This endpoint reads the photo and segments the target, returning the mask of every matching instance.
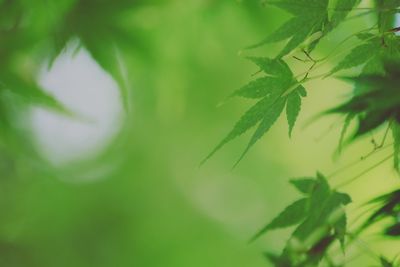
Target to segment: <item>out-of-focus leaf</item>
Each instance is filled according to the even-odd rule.
[[[394,19],[394,14],[397,12],[394,10],[400,6],[400,1],[398,0],[375,0],[376,9],[378,14],[378,26],[381,33],[385,32],[392,27]]]
[[[380,262],[382,267],[394,267],[394,264],[392,263],[384,257],[382,255],[380,258]]]
[[[400,223],[397,223],[389,227],[385,230],[385,235],[395,237],[399,237],[400,235]]]
[[[343,145],[344,140],[349,127],[351,123],[354,118],[354,114],[350,113],[347,115],[346,116],[345,121],[341,132],[339,140],[338,149],[339,153],[341,152]]]
[[[315,178],[297,178],[299,179],[294,179],[290,180],[290,183],[294,185],[298,191],[299,190],[302,193],[307,194],[307,195],[312,193],[316,185],[316,183]]]
[[[338,0],[336,3],[335,8],[334,6],[333,14],[330,21],[330,27],[333,28],[337,27],[347,16],[352,10],[353,8],[359,4],[361,0]]]
[[[373,204],[379,203],[380,207],[370,215],[360,227],[358,232],[360,233],[372,225],[384,219],[392,217],[397,221],[398,211],[400,208],[400,190],[396,190],[394,191],[375,198],[367,203],[370,204],[375,203]],[[394,226],[393,231],[397,228]]]
[[[388,60],[385,65],[385,75],[367,74],[349,79],[354,81],[355,87],[354,95],[350,100],[327,112],[328,113],[338,113],[345,114],[348,116],[354,116],[358,121],[358,127],[352,138],[353,140],[370,132],[387,122],[392,120],[396,121],[400,121],[400,95],[396,89],[400,81],[398,73],[398,65]]]

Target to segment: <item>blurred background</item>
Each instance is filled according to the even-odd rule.
[[[331,156],[337,147],[341,118],[328,118],[303,128],[308,118],[344,99],[351,87],[342,81],[327,79],[310,83],[299,122],[292,139],[287,138],[286,120],[282,117],[269,134],[259,142],[233,171],[232,166],[246,145],[248,136],[233,141],[200,168],[199,163],[228,131],[251,103],[241,99],[225,100],[230,93],[250,81],[257,68],[244,59],[245,55],[274,56],[280,45],[264,47],[254,51],[242,51],[243,47],[257,42],[279,26],[289,16],[277,9],[263,6],[260,1],[204,0],[179,1],[171,0],[0,0],[0,266],[11,267],[85,267],[136,266],[140,267],[269,266],[261,253],[265,250],[279,252],[287,238],[288,231],[273,233],[252,244],[248,244],[249,238],[284,207],[299,196],[287,183],[289,178],[313,175],[318,170],[329,173],[370,151],[373,147],[366,142],[349,147],[340,160]],[[398,182],[387,164],[372,172],[361,182],[353,184],[345,189],[352,190],[354,201],[365,202],[372,185],[377,194],[385,192]],[[316,52],[317,57],[333,49],[345,36],[346,31],[371,26],[371,17],[363,16],[345,23],[338,35],[333,34]],[[372,161],[362,164],[334,181],[338,183],[370,165]],[[292,60],[289,64],[301,72],[305,64]],[[342,47],[346,53],[351,43]]]

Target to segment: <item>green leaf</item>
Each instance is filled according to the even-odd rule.
[[[329,75],[331,75],[341,70],[356,67],[365,63],[378,53],[380,48],[376,41],[372,42],[370,42],[363,44],[360,45],[351,50],[349,54],[334,68],[332,70]]]
[[[394,217],[395,220],[397,220],[397,216],[400,205],[400,190],[395,190],[395,191],[385,194],[375,198],[366,204],[375,204],[379,203],[380,207],[370,216],[368,218],[360,227],[358,232],[360,233],[370,226],[377,222],[390,217]]]
[[[355,139],[379,127],[391,117],[391,110],[372,110],[368,112],[363,116],[359,118],[359,125],[357,130],[353,137],[353,139]]]
[[[380,258],[380,262],[382,267],[394,267],[394,264],[392,263],[384,257],[382,255]]]
[[[129,106],[128,93],[129,89],[128,88],[127,83],[122,71],[123,67],[121,60],[118,55],[119,51],[115,46],[114,48],[112,40],[104,40],[103,42],[89,35],[86,35],[81,37],[82,42],[88,50],[91,55],[101,67],[113,77],[119,86],[123,106],[127,111]]]
[[[276,267],[290,267],[292,266],[290,260],[287,258],[283,258],[271,253],[267,252],[263,254],[266,258],[268,260]]]
[[[378,26],[381,33],[383,33],[392,28],[394,20],[394,15],[396,14],[396,10],[394,10],[400,6],[400,0],[375,0],[376,8],[376,9],[378,13]]]
[[[399,68],[399,64],[387,60],[384,62],[385,74],[383,75],[371,74],[362,74],[357,77],[350,78],[355,84],[355,88],[353,92],[354,96],[350,100],[327,112],[328,113],[339,113],[348,115],[352,113],[358,122],[358,127],[351,141],[352,141],[359,137],[371,132],[389,121],[394,120],[400,123],[400,93],[396,89],[400,81]]]
[[[354,114],[352,113],[350,113],[346,116],[342,130],[340,135],[338,148],[338,152],[341,153],[344,139],[346,135],[348,129],[350,125],[352,120],[354,119]]]
[[[287,64],[283,60],[279,59],[273,59],[257,57],[249,57],[248,59],[258,66],[264,73],[268,75],[257,79],[244,86],[238,90],[233,93],[232,96],[239,96],[249,98],[260,98],[265,96],[272,92],[285,88],[289,87],[292,82],[293,84],[293,74]]]
[[[211,152],[201,163],[202,165],[221,148],[227,143],[246,132],[259,123],[258,127],[254,133],[248,145],[236,164],[241,160],[252,146],[271,128],[282,112],[288,100],[288,95],[284,92],[289,92],[293,88],[298,95],[306,96],[306,91],[295,79],[288,65],[282,59],[253,58],[249,58],[254,62],[268,75],[251,82],[245,86],[234,92],[232,96],[241,96],[249,98],[262,98],[243,115],[228,134]],[[294,109],[299,109],[292,99],[289,108],[290,126],[292,129],[297,116]]]
[[[335,193],[340,200],[342,205],[347,205],[351,203],[352,201],[351,197],[348,194],[344,193],[336,192],[335,190]]]
[[[228,142],[243,134],[253,127],[259,122],[265,118],[265,117],[269,117],[269,112],[271,108],[275,103],[280,96],[282,89],[281,89],[272,92],[272,93],[266,96],[260,100],[243,115],[233,128],[228,134],[212,151],[203,161],[202,164],[213,155]]]
[[[399,224],[398,222],[390,226],[385,229],[384,233],[386,236],[395,237],[400,237],[400,222]]]
[[[283,60],[279,59],[273,59],[262,57],[248,57],[248,59],[258,66],[261,70],[267,74],[278,77],[292,77],[293,73],[292,72],[288,66]]]
[[[288,80],[282,80],[281,78],[277,78],[268,76],[264,76],[266,77],[259,78],[249,83],[233,93],[232,96],[237,96],[254,99],[261,98],[266,96],[270,93],[280,89],[280,88],[285,87],[286,87],[285,83],[288,84]]]
[[[335,5],[333,15],[332,15],[330,23],[332,28],[336,27],[344,20],[354,7],[360,3],[360,0],[338,0]]]
[[[362,74],[364,75],[371,74],[380,75],[384,75],[385,73],[385,71],[383,63],[381,57],[381,55],[377,54],[376,54],[365,64],[362,70]]]
[[[270,230],[285,227],[292,226],[298,224],[282,253],[279,257],[271,254],[270,261],[277,266],[317,266],[319,262],[334,241],[338,240],[343,248],[344,247],[347,224],[346,215],[343,207],[351,202],[349,195],[331,189],[326,179],[323,175],[318,173],[316,178],[302,178],[291,180],[291,183],[301,192],[307,195],[307,198],[303,198],[297,201],[288,207],[269,224],[262,229],[256,236],[257,237]]]
[[[347,218],[345,214],[344,213],[334,225],[334,228],[335,234],[339,241],[342,249],[343,253],[345,252],[345,240],[347,229]]]
[[[314,178],[300,178],[298,179],[294,179],[290,180],[290,183],[296,187],[296,189],[302,193],[306,194],[308,195],[312,193],[316,185],[316,182]]]
[[[251,240],[254,240],[258,238],[269,231],[281,228],[289,227],[299,223],[306,217],[309,200],[308,198],[303,198],[293,203],[287,207],[274,219],[268,224],[259,231]]]
[[[296,89],[288,95],[286,109],[286,114],[289,127],[289,137],[291,137],[294,126],[301,109],[301,102],[300,89]],[[303,86],[298,86],[301,87]]]
[[[46,92],[32,79],[25,79],[16,74],[11,72],[4,72],[0,75],[0,79],[4,87],[4,90],[17,97],[21,100],[28,104],[33,105],[38,105],[43,107],[48,108],[65,115],[72,115],[72,113],[54,97]]]
[[[359,33],[355,36],[359,39],[365,41],[372,40],[370,39],[376,38],[376,35],[371,33],[365,32],[361,32],[363,33]]]
[[[243,158],[247,153],[252,146],[268,131],[279,117],[283,110],[285,106],[286,99],[282,97],[279,98],[266,112],[266,113],[263,119],[259,125],[257,129],[250,140],[250,141],[245,150],[235,165],[237,165]]]
[[[296,229],[292,235],[291,240],[295,240],[304,247],[311,247],[304,262],[311,262],[316,263],[321,259],[323,251],[326,250],[333,240],[337,238],[340,242],[344,242],[344,235],[346,231],[346,221],[343,206],[348,204],[351,200],[347,194],[342,193],[331,190],[325,178],[320,173],[315,181],[315,185],[311,195],[310,196],[310,206],[307,213],[307,217],[303,221]],[[292,242],[289,241],[282,255],[284,258],[286,253],[286,255],[290,255],[292,248]],[[335,235],[330,234],[334,229]]]
[[[249,47],[250,48],[255,48],[266,44],[288,40],[285,46],[279,54],[278,59],[290,53],[303,44],[307,46],[323,37],[319,33],[317,38],[313,37],[311,39],[313,40],[306,40],[311,36],[322,31],[328,22],[328,0],[285,0],[281,1],[275,1],[270,3],[295,15],[264,40],[257,44]],[[308,16],[304,16],[305,12]]]
[[[298,16],[302,14],[308,14],[313,15],[322,13],[327,10],[329,0],[281,0],[279,1],[270,1],[269,3],[278,7],[294,15]]]

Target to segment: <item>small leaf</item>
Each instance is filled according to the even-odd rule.
[[[347,205],[351,203],[352,201],[351,197],[348,194],[339,192],[335,192],[335,193],[338,197],[339,198],[342,205]]]
[[[299,179],[294,179],[290,180],[290,183],[294,185],[298,191],[299,190],[301,193],[308,194],[306,195],[311,194],[314,189],[315,185],[316,187],[316,182],[315,178],[301,178]]]
[[[293,74],[289,67],[283,60],[279,59],[272,59],[264,57],[248,57],[248,59],[252,61],[255,64],[263,71],[267,74],[278,77],[292,77]]]
[[[290,261],[289,259],[284,257],[280,257],[274,254],[267,252],[263,255],[276,267],[290,267],[292,266]]]
[[[252,146],[268,131],[279,117],[286,105],[286,113],[289,126],[289,136],[290,136],[301,108],[301,96],[305,97],[307,94],[306,90],[295,78],[293,73],[284,60],[277,58],[273,59],[258,57],[249,57],[247,58],[257,65],[267,75],[251,82],[234,92],[231,96],[239,96],[254,99],[262,98],[243,115],[228,134],[211,152],[199,165],[203,164],[227,143],[246,132],[251,128],[259,124],[245,150],[235,165],[238,164]]]
[[[272,34],[258,44],[248,47],[248,49],[254,48],[270,43],[278,42],[283,41],[289,39],[289,40],[281,52],[279,53],[278,58],[280,58],[288,54],[301,45],[313,32],[313,30],[322,28],[324,23],[326,22],[326,18],[324,15],[324,13],[319,11],[320,12],[313,13],[306,16],[297,16],[292,18],[286,22]]]
[[[285,106],[286,99],[282,97],[279,98],[266,112],[263,119],[259,125],[257,129],[250,140],[250,141],[245,150],[235,165],[237,165],[243,158],[247,153],[252,146],[268,131],[279,117],[283,110]]]
[[[350,113],[346,116],[345,121],[340,135],[338,148],[338,152],[341,153],[342,149],[343,142],[348,129],[352,120],[353,120],[354,116],[354,114],[352,113]]]
[[[376,10],[378,14],[378,24],[380,32],[383,33],[385,32],[393,26],[392,23],[393,23],[392,18],[395,13],[393,13],[393,9],[395,9],[400,6],[400,1],[398,0],[378,0],[380,1],[375,1],[376,6]]]
[[[391,115],[391,111],[389,110],[381,110],[383,111],[376,110],[372,110],[365,115],[359,119],[359,125],[357,130],[353,138],[354,139],[365,134],[366,133],[371,131],[382,125]]]
[[[385,71],[383,63],[380,55],[376,54],[378,55],[373,56],[364,66],[362,70],[363,75],[371,74],[378,75],[384,75],[385,73]]]
[[[368,42],[370,43],[362,44],[360,45],[351,50],[349,54],[334,68],[332,70],[329,75],[331,75],[341,70],[356,67],[365,63],[372,57],[379,52],[379,43],[375,42]]]
[[[400,223],[397,223],[389,227],[385,230],[385,235],[395,237],[399,237],[400,235]]]
[[[382,267],[394,267],[393,263],[392,263],[384,257],[382,255],[380,258],[380,262]]]
[[[316,179],[302,178],[290,181],[300,191],[308,195],[307,202],[306,213],[299,224],[296,228],[284,249],[280,257],[275,259],[285,259],[290,263],[285,266],[317,266],[327,250],[336,239],[340,241],[342,246],[344,246],[347,223],[344,206],[351,202],[350,198],[347,194],[331,190],[331,189],[326,179],[322,174],[318,173]]]
[[[339,240],[343,253],[345,252],[345,240],[347,229],[347,218],[345,214],[344,213],[334,225],[335,233],[337,237]]]
[[[259,78],[249,83],[233,93],[232,96],[238,96],[242,97],[255,99],[264,97],[268,95],[270,93],[281,88],[286,86],[282,84],[286,83],[285,82],[278,78],[266,76],[265,77]]]
[[[360,0],[338,0],[334,9],[334,12],[332,16],[331,21],[332,28],[337,27],[347,16],[355,6],[359,4]]]
[[[391,216],[396,215],[399,208],[400,200],[400,190],[396,190],[394,191],[375,198],[372,200],[368,202],[368,204],[375,203],[383,202],[381,207],[374,212],[364,223],[360,228],[360,232],[364,230],[375,223],[381,220]]]
[[[283,212],[282,212],[274,219],[267,225],[260,230],[251,240],[255,240],[262,235],[271,230],[289,227],[299,223],[304,219],[307,213],[307,209],[309,201],[308,198],[304,198],[297,201],[285,208]]]
[[[289,127],[289,137],[291,137],[294,126],[301,109],[301,97],[297,89],[288,95],[286,110],[287,119]]]
[[[377,37],[376,36],[376,35],[370,33],[364,32],[362,33],[360,33],[356,35],[357,38],[364,41],[370,40]]]
[[[253,127],[259,122],[265,118],[271,117],[268,115],[271,108],[280,96],[280,90],[276,90],[270,94],[260,100],[243,115],[228,134],[212,151],[202,162],[201,165],[205,162],[227,143],[230,141],[243,134]]]
[[[4,90],[17,97],[28,104],[41,106],[45,108],[48,108],[65,115],[73,115],[71,111],[69,110],[54,97],[43,90],[35,81],[31,80],[26,80],[19,76],[11,72],[6,72],[2,71],[4,72],[0,75],[0,79],[5,87]]]

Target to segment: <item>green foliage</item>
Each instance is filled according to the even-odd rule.
[[[261,99],[242,116],[231,131],[212,151],[203,162],[208,159],[228,142],[245,133],[253,127],[259,125],[238,161],[243,158],[248,151],[273,125],[286,105],[286,115],[289,127],[289,135],[290,137],[301,109],[301,97],[306,97],[306,91],[303,84],[310,80],[309,74],[318,62],[313,59],[307,51],[312,51],[320,40],[326,36],[343,21],[359,1],[336,1],[332,16],[328,16],[328,1],[273,1],[269,3],[285,10],[295,16],[257,46],[280,41],[291,38],[285,47],[275,59],[248,57],[267,75],[251,82],[233,93],[232,96],[239,96],[254,99]],[[393,102],[392,98],[382,90],[377,87],[374,94],[364,87],[378,86],[383,87],[379,83],[384,81],[387,88],[391,88],[397,82],[396,73],[396,66],[389,66],[398,63],[393,63],[393,58],[400,58],[399,38],[392,31],[387,31],[380,35],[364,32],[354,34],[363,42],[351,50],[325,77],[333,75],[339,71],[364,65],[361,77],[347,78],[355,83],[355,96],[350,102],[328,112],[329,113],[346,113],[348,119],[340,140],[340,146],[352,117],[357,117],[359,121],[359,128],[354,137],[360,136],[375,129],[390,118],[395,111],[397,103],[393,103],[391,112],[386,109],[386,100]],[[289,65],[281,58],[297,48],[304,53],[313,64],[306,74],[304,78],[300,79],[290,70]],[[367,102],[376,97],[375,93],[392,99],[384,99],[380,107],[368,106],[366,110],[358,110],[358,107],[351,107],[361,101]],[[304,12],[307,12],[307,16],[303,16]],[[384,17],[389,15],[385,14],[380,15]]]
[[[248,48],[254,48],[273,43],[282,42],[282,48],[273,59],[250,57],[266,75],[256,79],[232,94],[259,101],[245,113],[233,129],[209,155],[207,159],[228,142],[258,125],[240,160],[248,151],[272,126],[286,106],[286,115],[291,135],[301,109],[302,97],[306,96],[306,83],[312,80],[331,77],[336,74],[348,71],[356,71],[355,75],[343,75],[338,78],[354,84],[347,100],[333,108],[327,109],[322,115],[335,114],[344,116],[344,124],[339,137],[338,151],[341,152],[344,143],[348,144],[367,136],[371,136],[384,126],[385,131],[382,142],[378,143],[372,138],[374,150],[362,159],[369,157],[385,147],[393,146],[393,153],[381,161],[339,186],[343,186],[357,179],[370,170],[393,158],[395,171],[400,172],[400,94],[398,88],[400,81],[400,38],[397,34],[400,30],[394,23],[394,15],[400,12],[400,0],[376,0],[372,6],[356,8],[363,0],[338,0],[334,1],[322,0],[274,0],[265,2],[266,6],[274,6],[287,12],[292,16],[262,42]],[[288,206],[274,219],[260,230],[252,240],[256,239],[273,230],[290,227],[296,227],[280,255],[265,252],[265,257],[277,267],[313,266],[322,266],[322,258],[330,266],[345,266],[345,261],[341,264],[336,264],[337,258],[333,252],[336,242],[345,253],[371,225],[391,222],[383,226],[380,234],[386,237],[400,238],[399,212],[400,208],[399,194],[398,190],[380,197],[371,202],[380,208],[369,207],[370,216],[352,233],[347,228],[347,217],[343,209],[351,202],[350,195],[339,192],[329,186],[325,177],[319,174],[314,178],[302,178],[289,181],[304,196]],[[318,60],[314,55],[318,50],[320,41],[330,42],[327,36],[346,20],[352,14],[351,18],[368,17],[373,26],[354,32],[337,46],[344,50],[336,54],[336,50]],[[307,64],[306,71],[297,74],[290,68],[292,59]],[[399,266],[395,259],[391,262],[377,252],[375,256],[381,266]],[[326,73],[313,74],[327,62],[334,66]],[[393,144],[386,145],[389,130],[392,130]],[[347,138],[354,121],[356,125],[355,131]],[[347,45],[350,39],[355,39],[352,46]],[[332,59],[343,53],[343,58]]]
[[[252,239],[253,240],[257,239],[260,236],[264,234],[269,231],[281,228],[289,227],[297,224],[301,222],[305,217],[308,210],[309,198],[303,198],[298,200],[290,205],[281,213],[267,225],[256,234]]]
[[[389,261],[384,257],[380,257],[381,266],[384,267],[394,267],[395,265]]]
[[[251,82],[233,93],[233,96],[241,96],[249,98],[262,98],[244,114],[228,134],[214,149],[206,158],[203,162],[208,159],[228,142],[243,134],[258,124],[257,128],[250,140],[245,150],[239,160],[240,161],[252,146],[268,131],[278,118],[286,105],[286,112],[289,125],[289,134],[290,136],[301,107],[301,97],[306,95],[306,91],[304,87],[296,81],[295,77],[286,63],[280,59],[258,58],[251,58],[249,59],[259,66],[266,76]]]
[[[347,16],[352,10],[353,8],[359,4],[361,0],[337,0],[335,8],[333,10],[333,14],[330,21],[331,27],[332,28],[333,28],[337,27],[340,23],[344,21]]]
[[[327,11],[329,0],[307,1],[300,1],[294,0],[288,1],[272,1],[271,4],[291,13],[294,17],[289,20],[285,23],[271,35],[261,42],[249,48],[253,48],[270,43],[283,41],[289,39],[288,42],[278,56],[280,58],[288,54],[301,45],[306,47],[318,40],[320,36],[328,22],[328,13]],[[312,9],[307,8],[308,4],[317,7]],[[307,16],[303,16],[304,12],[307,12]]]
[[[351,134],[348,143],[372,135],[385,125],[387,129],[381,145],[374,142],[374,152],[382,148],[385,143],[387,131],[392,130],[394,170],[400,171],[400,95],[398,88],[400,81],[400,38],[395,34],[400,31],[394,24],[394,15],[399,13],[400,0],[375,0],[371,6],[358,8],[359,0],[271,0],[264,4],[278,8],[289,14],[290,18],[267,38],[250,48],[254,48],[280,42],[283,46],[276,55],[263,57],[247,57],[260,69],[259,76],[231,94],[231,97],[242,97],[255,101],[205,160],[209,158],[227,143],[255,128],[245,149],[239,160],[267,133],[284,111],[287,119],[289,138],[293,133],[302,107],[303,97],[307,96],[307,82],[332,76],[345,71],[356,71],[357,75],[345,75],[341,78],[355,84],[348,99],[334,108],[327,107],[325,114],[337,114],[345,117],[343,128],[339,138],[339,151],[344,143],[352,122],[356,123],[355,132]],[[42,106],[69,116],[74,114],[41,88],[37,80],[38,72],[45,61],[50,65],[71,42],[78,43],[78,49],[85,48],[99,65],[118,82],[125,108],[129,106],[129,90],[127,62],[144,55],[147,60],[149,45],[144,43],[143,32],[130,15],[139,8],[159,1],[103,0],[61,0],[57,1],[29,0],[0,0],[0,152],[3,193],[7,193],[9,180],[15,173],[37,168],[41,160],[24,132],[17,117],[27,111],[33,106]],[[347,253],[352,251],[352,246],[362,234],[376,226],[382,236],[396,240],[400,237],[399,213],[400,209],[400,194],[398,189],[368,202],[368,214],[355,230],[348,227],[353,224],[344,209],[351,201],[349,194],[338,191],[341,186],[332,187],[323,175],[319,174],[315,178],[307,177],[289,181],[301,194],[300,199],[291,204],[255,235],[256,239],[274,230],[293,227],[291,236],[280,254],[265,253],[266,257],[276,266],[286,267],[327,265],[332,266],[344,266],[346,262],[334,263],[342,257],[336,253],[339,247]],[[351,38],[345,38],[337,47],[342,47],[345,56],[337,60],[334,51],[320,58],[319,43],[330,42],[336,38],[328,38],[333,31],[340,30],[338,26],[349,18],[366,18],[368,28],[353,32]],[[381,266],[398,266],[396,258],[384,256],[377,252],[373,256]],[[3,239],[14,240],[23,226],[7,226],[13,234]],[[326,62],[333,68],[326,73],[317,73]],[[161,40],[171,33],[171,29],[161,27]],[[297,74],[292,67],[295,61],[305,69]],[[358,37],[354,46],[346,45],[352,37]],[[177,49],[169,54],[184,54],[188,51]],[[151,8],[143,12],[150,17],[154,16]],[[159,148],[156,138],[148,142]],[[21,194],[17,192],[18,197],[28,197],[33,193]],[[152,79],[157,76],[148,69],[148,76]],[[98,234],[95,230],[88,239],[92,240]],[[49,172],[46,164],[40,174]],[[30,220],[43,219],[35,214]],[[217,5],[210,0],[203,5]],[[153,121],[150,115],[142,121]],[[120,191],[131,186],[121,186]],[[86,201],[86,196],[80,199],[82,203]],[[153,132],[161,131],[155,126]],[[7,206],[14,201],[5,201]],[[133,164],[140,158],[134,157]],[[53,199],[58,200],[58,192]]]
[[[379,38],[375,38],[371,40],[352,49],[348,55],[331,71],[330,75],[331,75],[341,70],[359,66],[360,65],[364,64],[368,61],[371,60],[371,54],[373,59],[376,54],[377,54],[381,46]]]
[[[346,216],[344,212],[344,206],[349,204],[351,200],[347,194],[341,193],[331,189],[324,176],[319,173],[315,179],[310,178],[294,180],[292,182],[301,193],[307,194],[307,198],[303,198],[290,205],[270,223],[261,230],[255,237],[256,238],[271,230],[297,225],[285,248],[281,256],[275,258],[269,257],[277,266],[308,266],[318,263],[335,240],[338,240],[344,248],[347,223]]]
[[[361,0],[340,0],[336,2],[331,19],[329,15],[329,0],[304,0],[300,1],[294,0],[279,0],[275,1],[270,1],[267,3],[276,6],[292,14],[294,17],[286,22],[272,34],[261,42],[248,48],[254,48],[271,43],[283,41],[289,39],[282,51],[279,53],[278,57],[282,57],[290,53],[297,48],[306,49],[308,52],[314,49],[319,40],[339,25],[347,16],[350,12]]]
[[[385,75],[361,75],[357,77],[349,78],[351,80],[355,82],[355,95],[347,102],[327,112],[330,113],[340,113],[350,115],[357,117],[358,123],[358,127],[352,139],[354,139],[374,130],[386,122],[395,121],[400,123],[400,104],[398,92],[394,89],[399,82],[399,64],[394,62],[385,62]]]

